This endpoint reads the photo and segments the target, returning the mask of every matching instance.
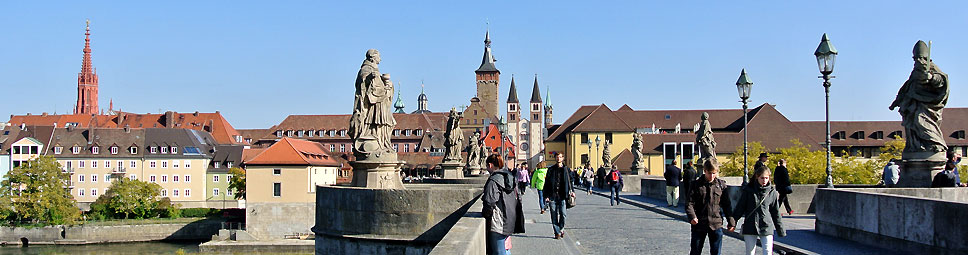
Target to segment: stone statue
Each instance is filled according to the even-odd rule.
[[[603,167],[611,167],[611,159],[609,145],[611,141],[606,140],[604,144],[602,157]]]
[[[700,151],[701,159],[709,158],[710,157],[715,158],[716,154],[715,149],[716,145],[708,118],[709,118],[708,112],[704,112],[701,116],[701,122],[698,130],[696,133],[696,142],[699,146]],[[684,161],[688,159],[683,159]]]
[[[481,169],[480,160],[481,157],[480,152],[480,132],[476,132],[468,139],[468,144],[466,148],[467,154],[467,169]]]
[[[445,154],[443,162],[460,162],[462,158],[460,149],[463,143],[464,137],[460,125],[460,120],[463,118],[462,113],[458,112],[453,107],[450,111],[445,133]]]
[[[486,160],[489,155],[490,155],[490,151],[486,145],[482,142],[480,145],[479,149],[480,151],[479,155],[480,155],[478,164],[481,168],[485,168],[487,167]]]
[[[930,46],[919,40],[916,44],[913,51],[914,67],[908,79],[898,91],[896,98],[888,108],[893,111],[896,107],[902,118],[906,143],[902,156],[903,159],[938,161],[944,161],[947,148],[940,126],[942,118],[942,111],[948,101],[949,91],[948,76],[939,69],[930,59]]]
[[[633,133],[633,141],[631,147],[632,154],[633,156],[633,160],[631,168],[633,174],[643,174],[642,170],[644,170],[644,165],[642,149],[643,147],[643,142],[641,134],[637,133]]]
[[[355,85],[355,93],[353,113],[349,124],[349,135],[353,141],[353,151],[358,161],[364,160],[375,161],[396,161],[396,155],[391,144],[391,133],[396,123],[392,115],[392,97],[394,89],[389,74],[380,74],[378,66],[381,60],[378,50],[371,49],[366,52],[366,57],[358,73]]]

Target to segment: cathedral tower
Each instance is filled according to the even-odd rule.
[[[487,117],[497,117],[499,114],[499,102],[498,95],[500,71],[496,68],[495,64],[496,60],[492,54],[490,46],[491,45],[491,41],[489,37],[489,31],[486,31],[485,40],[484,39],[485,46],[484,53],[481,65],[476,71],[477,97],[486,112],[492,115]]]
[[[87,23],[85,35],[85,45],[83,51],[82,69],[78,76],[78,89],[77,100],[74,111],[74,114],[98,114],[98,78],[96,71],[92,64],[90,42],[90,34],[89,19]]]

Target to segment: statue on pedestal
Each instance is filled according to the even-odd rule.
[[[949,92],[948,75],[944,73],[932,61],[930,57],[930,46],[924,42],[919,40],[916,44],[913,51],[914,67],[908,79],[898,91],[896,98],[888,108],[893,111],[896,107],[902,118],[902,125],[905,129],[903,135],[906,140],[906,144],[902,154],[902,159],[938,161],[944,161],[947,148],[940,126],[942,118],[942,111],[948,100]]]
[[[356,86],[353,112],[349,125],[349,135],[353,141],[353,146],[352,150],[357,160],[396,161],[396,154],[393,149],[390,138],[396,122],[392,115],[392,97],[394,89],[389,74],[380,74],[378,66],[381,60],[378,50],[371,49],[366,52],[366,57],[358,73],[355,85]]]
[[[709,118],[708,112],[704,112],[701,116],[701,122],[698,130],[696,133],[696,142],[699,146],[700,154],[700,161],[705,161],[702,159],[711,158],[709,157],[715,158],[716,154],[715,149],[716,145],[708,118]],[[683,159],[683,161],[690,160],[692,159]]]
[[[612,142],[607,140],[604,142],[603,149],[602,161],[603,167],[607,168],[611,167],[611,159],[609,145]]]
[[[631,168],[632,174],[637,175],[644,174],[643,170],[645,169],[644,165],[642,149],[643,145],[642,135],[638,133],[633,133],[633,141],[631,147],[631,151],[633,156],[633,160]]]
[[[477,170],[482,169],[481,164],[480,166],[481,159],[480,138],[481,135],[480,132],[476,132],[468,139],[468,144],[466,148],[467,154],[467,170]]]
[[[446,162],[460,162],[462,158],[460,149],[462,146],[464,138],[460,125],[460,121],[463,117],[461,113],[456,111],[453,107],[450,111],[445,133],[445,155],[443,161]]]

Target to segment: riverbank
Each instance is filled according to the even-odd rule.
[[[175,223],[154,223],[121,225],[117,222],[110,222],[95,224],[88,224],[72,226],[55,226],[28,228],[20,227],[0,227],[0,244],[11,245],[22,245],[26,243],[30,245],[83,244],[130,242],[139,242],[169,240],[210,240],[211,236],[217,233],[225,219],[202,219],[189,222]]]

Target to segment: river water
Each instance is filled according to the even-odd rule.
[[[80,255],[123,254],[175,254],[180,248],[187,253],[198,253],[200,241],[194,242],[148,242],[126,243],[102,244],[76,245],[31,245],[26,248],[18,246],[12,246],[0,247],[0,254],[27,254],[32,255],[63,254]]]

